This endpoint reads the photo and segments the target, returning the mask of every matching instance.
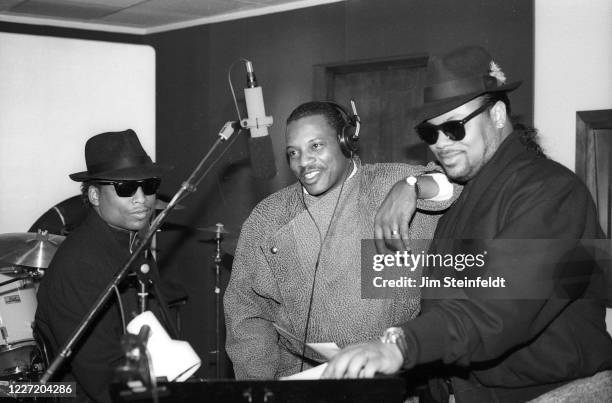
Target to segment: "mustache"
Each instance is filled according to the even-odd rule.
[[[436,151],[436,154],[440,156],[444,156],[459,153],[457,152],[461,152],[461,150],[445,149],[443,150]]]
[[[317,165],[313,165],[305,167],[299,170],[301,171],[299,172],[300,176],[304,176],[307,173],[316,170],[323,170],[324,168],[324,167]]]

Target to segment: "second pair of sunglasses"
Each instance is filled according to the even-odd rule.
[[[486,110],[493,102],[487,102],[461,120],[453,120],[447,121],[439,125],[435,125],[425,122],[418,125],[415,128],[420,138],[427,144],[432,145],[436,143],[438,139],[438,135],[440,131],[442,132],[453,141],[461,141],[465,136],[465,124],[473,118]]]
[[[140,187],[145,195],[152,195],[156,193],[161,183],[161,178],[147,178],[149,179],[137,180],[119,180],[97,181],[99,184],[113,185],[117,195],[120,197],[130,197],[134,195]]]

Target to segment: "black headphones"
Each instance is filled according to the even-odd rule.
[[[324,101],[335,108],[340,114],[344,122],[342,129],[337,135],[339,144],[342,152],[348,158],[352,158],[353,154],[357,152],[359,148],[358,139],[359,141],[360,119],[357,112],[354,100],[350,100],[353,113],[349,114],[340,104],[332,101]]]

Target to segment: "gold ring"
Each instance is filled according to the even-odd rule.
[[[394,230],[391,231],[391,235],[395,236],[399,234],[399,231],[394,229]]]

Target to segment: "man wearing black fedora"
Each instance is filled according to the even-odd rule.
[[[115,274],[130,257],[140,231],[147,228],[155,208],[156,194],[164,168],[153,162],[142,147],[134,130],[103,133],[90,138],[84,147],[87,171],[71,174],[70,179],[82,183],[82,190],[91,208],[85,221],[68,236],[55,255],[40,285],[38,292],[38,306],[36,314],[36,326],[50,345],[53,355],[64,344]],[[56,377],[51,380],[77,380],[77,397],[81,401],[111,402],[108,387],[112,379],[114,369],[124,356],[120,343],[125,326],[134,316],[140,314],[134,276],[130,276],[116,289],[116,298],[110,298],[78,343],[69,362],[62,374],[64,378]],[[159,276],[155,263],[146,249],[133,266],[139,267],[146,262],[151,269],[147,281],[158,282]],[[149,309],[154,311],[163,323],[160,306],[163,300],[161,294],[150,300]]]
[[[602,237],[594,204],[586,187],[571,171],[544,156],[534,137],[535,131],[512,125],[507,93],[516,89],[521,82],[507,83],[503,71],[481,47],[463,47],[429,61],[426,88],[416,130],[421,139],[427,143],[450,179],[465,185],[462,194],[438,223],[429,254],[456,257],[479,251],[484,262],[481,267],[462,270],[437,263],[424,267],[423,276],[428,280],[450,280],[422,284],[422,312],[416,319],[388,329],[379,341],[347,347],[332,360],[323,374],[324,378],[371,377],[377,372],[393,373],[403,368],[417,370],[427,364],[439,364],[429,388],[434,400],[518,402],[533,399],[579,378],[590,378],[612,368],[612,340],[605,327],[605,306],[596,280],[593,262],[583,246],[584,242]],[[401,210],[406,204],[402,202],[414,189],[399,181],[381,206],[382,210]],[[594,401],[612,394],[611,372],[606,372],[606,383],[584,392],[577,401]],[[495,284],[483,285],[482,278],[502,279]],[[386,225],[397,228],[400,222],[390,220]]]

